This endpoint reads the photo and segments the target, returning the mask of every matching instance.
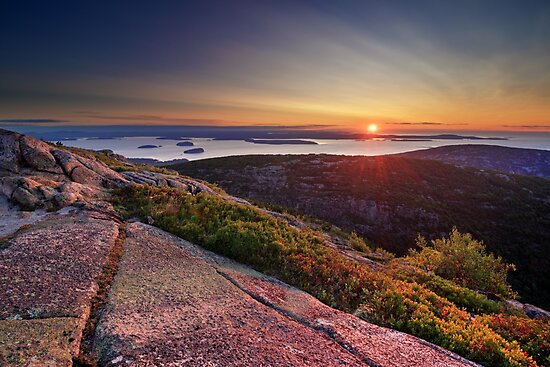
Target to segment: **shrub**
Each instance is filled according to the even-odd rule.
[[[349,246],[358,251],[363,252],[369,252],[370,250],[369,246],[365,243],[364,239],[360,237],[354,232],[353,232],[349,235],[348,244]]]
[[[478,317],[479,322],[490,327],[506,339],[512,341],[516,341],[520,344],[522,349],[536,360],[536,362],[544,366],[550,366],[550,321],[542,319],[528,319],[521,317],[499,314],[501,315],[486,315]]]
[[[493,313],[501,313],[505,309],[502,303],[488,299],[485,295],[465,287],[459,285],[450,280],[445,279],[437,275],[430,273],[408,266],[403,266],[399,258],[390,264],[387,270],[393,277],[406,281],[413,281],[421,284],[428,289],[440,296],[445,298],[458,306],[466,309],[470,312],[478,314]]]
[[[408,258],[409,263],[426,271],[434,273],[444,278],[472,289],[486,291],[504,297],[516,297],[507,281],[508,272],[515,269],[514,265],[503,263],[502,258],[486,253],[483,242],[474,240],[470,234],[462,234],[454,226],[448,238],[437,239],[428,244],[424,237],[418,236],[417,241],[418,250],[410,250]]]

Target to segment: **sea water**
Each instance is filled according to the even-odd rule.
[[[194,147],[180,147],[176,145],[180,140],[173,140],[157,139],[157,137],[125,137],[109,139],[95,139],[83,138],[75,140],[62,141],[64,145],[96,150],[108,149],[130,158],[153,158],[161,161],[184,158],[192,160],[238,155],[261,154],[313,154],[364,155],[369,156],[399,153],[448,145],[469,144],[486,144],[510,147],[527,148],[550,150],[550,133],[513,133],[507,132],[484,134],[476,133],[469,134],[461,133],[461,135],[490,136],[504,137],[509,140],[458,140],[436,139],[428,141],[396,141],[380,139],[368,140],[338,139],[308,139],[318,144],[285,144],[281,145],[259,144],[238,140],[218,140],[206,138],[200,138],[186,139],[194,143]],[[205,153],[184,153],[184,151],[193,148],[203,148]],[[155,145],[159,148],[137,148],[143,145]]]

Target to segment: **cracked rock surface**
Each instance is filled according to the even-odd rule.
[[[91,303],[98,290],[97,279],[107,259],[118,233],[118,224],[111,220],[99,219],[94,218],[91,212],[74,209],[64,212],[47,214],[36,219],[29,228],[24,227],[12,238],[0,243],[0,366],[72,366],[73,357],[77,357],[84,327],[89,317]]]

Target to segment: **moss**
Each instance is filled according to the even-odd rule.
[[[17,367],[22,366],[28,366],[31,358],[36,365],[72,366],[72,359],[78,348],[81,330],[81,320],[77,318],[61,318],[55,318],[28,320],[0,320],[0,361],[0,365]]]

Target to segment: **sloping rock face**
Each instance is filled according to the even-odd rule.
[[[0,298],[2,306],[0,313],[0,319],[21,319],[54,317],[58,316],[71,317],[80,317],[86,313],[86,302],[95,294],[94,281],[101,270],[103,261],[108,255],[118,232],[118,225],[114,222],[94,219],[88,216],[52,216],[20,234],[6,244],[0,254]]]
[[[322,304],[310,295],[198,247],[160,230],[140,223],[128,225],[124,250],[117,275],[112,286],[108,302],[95,334],[95,345],[102,365],[117,366],[372,366],[473,366],[474,364],[442,349],[408,335],[372,325],[351,315],[340,312]]]

